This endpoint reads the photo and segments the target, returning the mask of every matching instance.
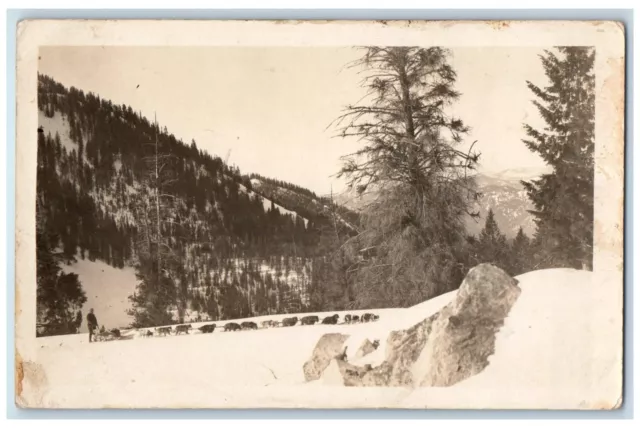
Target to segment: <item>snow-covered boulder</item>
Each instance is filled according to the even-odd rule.
[[[385,360],[377,367],[359,366],[340,360],[335,363],[343,377],[345,386],[450,386],[482,371],[488,364],[488,357],[494,352],[495,336],[520,293],[517,281],[500,269],[490,264],[481,264],[470,271],[463,282],[453,301],[439,311],[406,330],[392,331],[387,339]]]
[[[324,371],[329,365],[332,360],[344,354],[344,343],[350,336],[338,333],[329,333],[322,336],[314,348],[311,358],[304,364],[303,369],[306,381],[310,381],[319,379]]]

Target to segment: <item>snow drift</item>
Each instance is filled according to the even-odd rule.
[[[369,310],[381,316],[375,323],[301,326],[224,333],[217,330],[212,334],[196,334],[88,344],[86,335],[57,336],[37,339],[37,361],[25,362],[20,404],[27,407],[88,408],[110,407],[123,408],[236,408],[240,407],[319,408],[386,408],[391,407],[414,408],[611,408],[620,404],[622,375],[620,371],[621,336],[611,308],[616,306],[616,294],[599,284],[593,273],[568,269],[554,269],[533,272],[517,277],[521,291],[495,339],[495,353],[488,358],[488,366],[479,373],[450,387],[427,387],[423,388],[387,387],[354,388],[323,381],[306,382],[302,368],[319,339],[326,333],[339,333],[350,336],[346,343],[352,359],[364,340],[380,340],[380,348],[358,360],[358,364],[376,364],[384,359],[387,335],[394,330],[405,329],[435,313],[455,299],[455,291],[407,309]],[[260,326],[260,320],[283,318],[290,315],[254,318]]]

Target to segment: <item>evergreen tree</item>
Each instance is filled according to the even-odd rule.
[[[549,84],[542,89],[529,81],[527,85],[536,97],[534,103],[546,123],[546,127],[542,131],[525,124],[527,139],[523,141],[531,151],[539,155],[552,169],[551,173],[543,175],[540,179],[523,183],[535,208],[532,212],[536,216],[537,231],[535,236],[538,252],[537,268],[557,267],[592,268],[593,246],[594,139],[595,125],[595,79],[593,69],[596,50],[585,47],[559,47],[556,52],[546,51],[541,59]]]
[[[485,263],[491,263],[504,270],[510,271],[509,251],[506,236],[500,232],[499,228],[495,220],[493,210],[489,208],[484,227],[479,236],[475,246],[475,252],[476,264]]]
[[[454,88],[457,75],[449,63],[450,52],[443,48],[391,47],[368,47],[354,66],[365,68],[364,83],[371,101],[364,105],[350,105],[338,120],[342,137],[356,137],[365,144],[354,156],[346,158],[340,175],[348,178],[349,185],[361,194],[368,191],[375,191],[375,200],[364,208],[362,218],[363,231],[354,242],[359,248],[374,252],[375,256],[360,264],[357,291],[357,303],[362,306],[404,306],[414,304],[458,287],[464,272],[454,250],[464,242],[463,215],[475,215],[470,208],[478,196],[470,170],[474,169],[478,155],[456,149],[468,130],[461,120],[448,114],[449,107],[460,95]]]
[[[522,227],[520,227],[518,232],[511,245],[511,251],[510,255],[511,259],[511,264],[510,273],[515,276],[528,272],[532,269],[532,258],[533,254],[531,248],[531,243],[529,237],[524,232]]]
[[[83,317],[82,312],[81,310],[78,310],[76,314],[75,323],[75,332],[78,333],[83,321]]]
[[[38,230],[36,238],[37,274],[37,322],[44,327],[40,335],[70,334],[78,332],[77,315],[83,305],[87,300],[85,293],[79,280],[77,274],[72,273],[64,274],[59,267],[60,256],[52,251],[50,244],[52,237],[48,236],[44,230]]]

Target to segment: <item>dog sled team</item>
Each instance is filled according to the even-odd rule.
[[[372,313],[366,313],[360,316],[348,314],[344,316],[342,324],[340,321],[340,316],[336,314],[322,318],[316,315],[311,315],[300,318],[295,316],[282,319],[281,321],[273,320],[265,320],[260,323],[262,329],[270,328],[312,325],[319,324],[329,325],[346,324],[367,323],[379,320],[379,316]],[[168,326],[164,327],[149,328],[137,329],[138,337],[148,338],[150,337],[189,334],[193,328],[191,324],[181,324],[173,327]],[[221,327],[224,332],[247,330],[257,330],[259,325],[252,321],[245,321],[240,323],[232,322],[228,322]],[[197,328],[200,332],[205,334],[214,332],[218,326],[214,323],[201,326]],[[121,337],[120,331],[117,328],[105,333],[108,335]],[[104,332],[96,334],[90,328],[90,336],[95,335],[100,341],[100,335],[104,334]]]

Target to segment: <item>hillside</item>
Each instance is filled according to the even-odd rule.
[[[325,218],[334,219],[339,223],[342,228],[351,231],[357,231],[358,214],[354,211],[341,204],[330,195],[318,197],[315,193],[284,182],[264,177],[257,174],[251,174],[249,177],[253,191],[278,204],[285,207],[291,207],[298,213],[304,217],[313,218],[320,217]]]
[[[552,409],[612,407],[620,393],[620,329],[610,318],[611,310],[617,303],[615,294],[600,285],[593,273],[568,269],[555,269],[532,272],[517,277],[522,292],[496,337],[495,353],[489,357],[489,365],[479,374],[450,387],[424,388],[345,387],[331,383],[329,379],[305,383],[302,368],[322,334],[336,332],[352,335],[349,345],[365,338],[383,340],[390,331],[409,327],[438,311],[455,297],[455,291],[410,308],[376,310],[381,319],[375,323],[301,326],[208,334],[193,334],[88,344],[86,335],[69,335],[38,339],[40,369],[48,375],[45,384],[25,371],[21,403],[29,405],[43,404],[62,408],[85,407],[173,407],[187,405],[194,408],[249,407],[263,406],[324,408],[329,406],[374,408],[391,404],[408,408],[446,408],[463,406],[469,408],[545,408]],[[373,365],[385,351],[383,346],[365,358]],[[75,364],[79,359],[97,364]],[[283,317],[260,317],[253,320],[276,319]],[[149,365],[149,355],[154,355],[154,363]]]
[[[39,126],[38,131],[38,173],[37,212],[40,230],[46,230],[47,247],[58,250],[63,262],[71,266],[80,260],[100,261],[117,268],[133,267],[145,251],[151,251],[148,243],[168,248],[169,277],[175,285],[175,305],[173,312],[176,320],[197,316],[219,319],[256,314],[298,310],[308,304],[307,288],[313,286],[312,264],[314,258],[323,256],[318,244],[322,228],[333,227],[335,217],[341,219],[341,228],[348,234],[351,226],[334,210],[321,209],[326,201],[313,197],[298,199],[276,186],[254,190],[251,179],[219,158],[199,149],[195,141],[187,144],[125,105],[120,105],[75,88],[66,88],[47,76],[40,75],[38,85]],[[313,194],[299,187],[293,194]]]

